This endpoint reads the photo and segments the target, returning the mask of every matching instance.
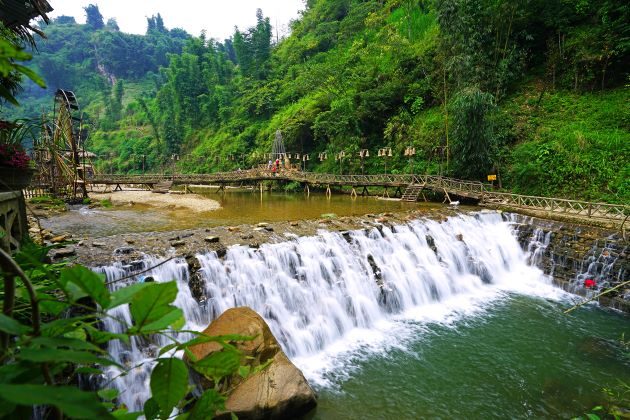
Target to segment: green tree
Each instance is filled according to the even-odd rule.
[[[456,176],[466,179],[483,180],[492,168],[495,149],[493,133],[489,115],[494,109],[494,99],[491,94],[483,92],[475,87],[463,89],[455,96],[451,108],[451,113],[453,121],[453,128],[450,145],[453,159],[453,171]]]
[[[103,29],[105,25],[104,23],[104,19],[97,5],[93,4],[89,4],[89,5],[83,8],[86,14],[86,24],[91,27],[95,30]]]

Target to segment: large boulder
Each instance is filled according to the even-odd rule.
[[[236,343],[237,348],[243,352],[245,363],[253,368],[265,363],[271,359],[269,366],[243,380],[238,377],[232,378],[234,387],[229,394],[226,403],[226,412],[220,414],[217,418],[230,418],[230,413],[236,414],[239,419],[274,419],[291,418],[306,413],[316,406],[316,396],[299,369],[284,354],[264,319],[249,307],[240,307],[227,310],[210,324],[202,333],[212,336],[233,334],[256,337],[252,340]],[[201,359],[214,352],[221,351],[221,345],[210,341],[189,348],[197,359]]]

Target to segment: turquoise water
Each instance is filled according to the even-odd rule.
[[[619,380],[630,384],[630,359],[617,345],[622,334],[630,337],[630,324],[627,316],[590,306],[565,316],[562,312],[569,304],[535,297],[511,295],[495,302],[478,314],[447,323],[424,324],[405,321],[412,334],[397,345],[401,338],[393,335],[390,342],[394,347],[384,351],[360,350],[346,357],[335,374],[327,374],[327,385],[318,387],[319,401],[317,409],[306,418],[312,419],[487,418],[571,418],[605,402],[602,387],[619,388]]]

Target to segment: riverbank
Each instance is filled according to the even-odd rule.
[[[442,221],[448,217],[462,213],[464,210],[443,207],[441,208],[415,210],[404,212],[388,212],[358,216],[337,217],[333,214],[325,215],[318,219],[281,221],[268,222],[263,220],[256,224],[246,224],[157,232],[128,233],[96,238],[88,238],[72,245],[78,262],[90,266],[107,265],[117,261],[125,264],[142,258],[146,255],[173,257],[180,256],[186,257],[210,251],[214,251],[220,254],[224,253],[227,247],[237,244],[257,248],[262,244],[283,242],[299,236],[315,235],[322,230],[338,232],[389,225],[402,224],[422,217]]]
[[[220,204],[215,200],[196,194],[174,194],[168,193],[162,194],[154,193],[144,190],[127,190],[105,193],[97,193],[93,192],[91,196],[94,201],[108,200],[114,205],[130,205],[139,204],[164,209],[185,209],[197,212],[202,212],[213,211],[221,208]]]

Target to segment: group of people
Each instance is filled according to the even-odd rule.
[[[274,176],[280,171],[281,167],[281,163],[280,159],[276,159],[274,163],[272,160],[269,160],[268,165],[268,169],[270,169],[274,175]]]

